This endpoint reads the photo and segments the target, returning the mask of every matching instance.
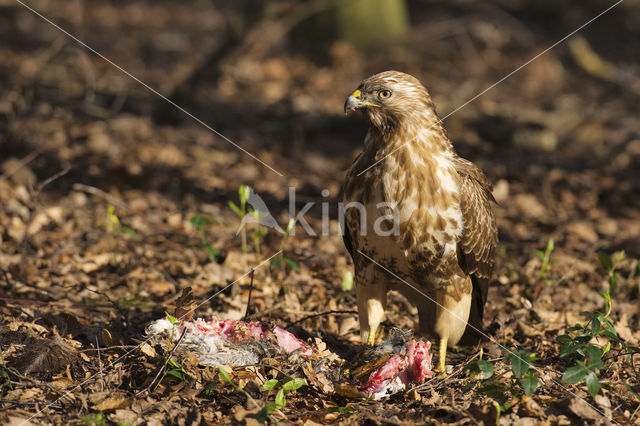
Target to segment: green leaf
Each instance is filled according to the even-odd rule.
[[[282,408],[286,405],[286,401],[285,394],[283,389],[280,389],[276,395],[275,400],[275,404],[278,409]]]
[[[271,414],[273,412],[278,408],[275,402],[272,401],[268,403],[267,404],[265,407],[267,414]]]
[[[107,214],[110,221],[115,225],[119,225],[119,220],[118,216],[114,214],[115,209],[113,205],[108,205],[108,210]]]
[[[595,272],[601,276],[606,276],[608,275],[608,271],[607,270],[600,266],[598,266],[597,268],[596,266]]]
[[[175,317],[171,315],[166,312],[165,313],[167,320],[173,325],[179,325],[179,323]]]
[[[488,361],[484,360],[478,360],[477,363],[478,368],[481,373],[482,373],[483,379],[487,379],[493,376],[494,372],[494,367],[492,363]]]
[[[271,390],[275,388],[278,384],[280,382],[276,379],[269,379],[271,380],[267,380],[263,385],[263,389],[266,390]]]
[[[266,404],[266,406],[255,415],[255,419],[260,423],[263,424],[268,422],[269,420],[269,415],[277,409],[276,405],[274,402],[270,402]]]
[[[592,321],[591,328],[591,335],[593,336],[597,335],[601,328],[601,323],[599,319],[598,318],[594,318]]]
[[[181,380],[183,380],[183,375],[181,371],[177,369],[172,369],[168,371],[167,370],[167,374],[171,375]]]
[[[614,294],[617,292],[618,285],[617,284],[617,276],[614,272],[610,277],[609,282],[609,293],[613,295]]]
[[[504,400],[506,397],[505,391],[503,383],[493,381],[495,382],[488,382],[479,387],[479,390],[486,395],[494,399],[500,400]]]
[[[586,354],[589,358],[589,363],[587,364],[587,368],[592,369],[603,369],[604,365],[602,361],[602,349],[596,346],[592,345],[588,345],[585,349]]]
[[[355,409],[351,406],[331,406],[326,409],[330,412],[335,412],[346,415],[347,416],[353,413]]]
[[[293,379],[287,382],[283,385],[283,389],[286,391],[290,391],[295,390],[306,384],[305,380],[301,378],[293,378]]]
[[[557,337],[556,338],[557,341],[565,345],[574,341],[573,340],[568,334],[563,334]]]
[[[243,218],[244,214],[242,211],[234,202],[230,201],[228,203],[229,207],[239,216]]]
[[[544,260],[545,255],[544,254],[541,250],[535,250],[536,255],[538,255],[538,257],[542,260]]]
[[[465,393],[469,391],[475,387],[475,385],[479,382],[475,381],[473,381],[464,385],[462,389],[463,393]]]
[[[553,239],[549,239],[546,248],[546,253],[549,254],[554,250],[554,241]]]
[[[251,190],[249,186],[247,185],[240,185],[239,189],[238,190],[239,197],[241,204],[245,204],[248,200],[250,195]]]
[[[282,264],[282,258],[278,257],[275,257],[270,260],[270,269],[274,269],[278,267]]]
[[[598,393],[600,389],[600,384],[598,378],[594,372],[593,371],[589,371],[586,376],[585,381],[589,394],[593,397],[595,397]]]
[[[196,214],[190,218],[190,222],[196,229],[200,229],[202,227],[211,223],[211,221],[205,216],[200,214]]]
[[[602,252],[598,252],[597,255],[598,259],[600,263],[607,271],[612,269],[613,265],[611,258],[608,254]]]
[[[576,336],[574,339],[575,342],[585,344],[591,341],[592,337],[590,334],[583,334]]]
[[[570,343],[574,341],[573,340],[571,337],[571,336],[564,334],[566,335],[561,335],[556,337],[556,340],[560,343],[565,344],[565,345]]]
[[[352,291],[353,285],[353,275],[351,271],[347,271],[343,274],[342,281],[342,287],[343,291],[348,292]]]
[[[568,384],[575,384],[580,382],[584,380],[588,372],[588,371],[585,367],[581,365],[576,365],[578,366],[571,367],[565,372],[562,378],[562,381]]]
[[[296,262],[289,258],[286,258],[285,256],[284,261],[291,269],[292,269],[298,272],[300,272],[300,268],[297,264]]]
[[[511,355],[510,358],[513,372],[517,378],[522,378],[529,368],[530,364],[528,355],[524,350],[520,350],[516,353]]]
[[[220,252],[219,250],[213,247],[208,243],[207,242],[204,247],[211,260],[216,260]]]
[[[521,384],[523,388],[526,395],[529,396],[533,394],[534,394],[538,387],[539,383],[538,379],[531,373],[532,374],[528,374],[521,380]]]
[[[218,367],[218,372],[223,381],[229,384],[233,384],[231,377],[227,371],[221,367]]]
[[[625,383],[626,388],[640,401],[640,394],[637,393],[632,386],[627,383]]]

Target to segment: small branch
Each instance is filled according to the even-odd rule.
[[[94,187],[78,183],[72,185],[73,190],[85,192],[99,197],[104,199],[109,203],[121,209],[129,211],[129,206],[121,200],[107,193],[101,189]]]
[[[357,314],[358,312],[354,310],[330,310],[332,311],[327,311],[319,313],[308,315],[296,321],[292,322],[290,322],[287,326],[287,328],[307,320],[313,318],[326,315],[339,314]]]
[[[252,293],[254,282],[254,275],[255,271],[252,267],[250,274],[250,283],[249,292],[246,311],[244,316],[243,321],[247,321],[248,318],[250,314],[250,310]]]

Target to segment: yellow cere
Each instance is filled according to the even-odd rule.
[[[361,91],[359,90],[357,90],[353,92],[351,96],[356,99],[359,99],[361,95]]]

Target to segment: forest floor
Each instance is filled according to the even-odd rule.
[[[286,14],[253,26],[239,43],[224,40],[226,13],[205,2],[73,2],[33,2],[34,8],[161,93],[165,94],[244,150],[237,148],[15,2],[0,1],[0,384],[0,424],[180,424],[258,422],[402,424],[406,423],[600,424],[637,422],[640,415],[640,146],[640,43],[638,2],[626,1],[461,109],[457,108],[605,9],[607,1],[579,2],[556,11],[550,2],[474,2],[425,2],[413,7],[406,45],[365,55],[343,42],[326,43],[317,56],[303,40],[294,46],[284,37],[260,36],[288,23]],[[399,69],[417,76],[429,90],[458,153],[480,166],[494,184],[500,240],[484,323],[491,340],[477,347],[451,351],[447,377],[432,376],[422,385],[377,401],[350,396],[337,390],[360,345],[354,290],[347,285],[353,266],[339,234],[337,205],[344,174],[362,146],[366,125],[359,116],[343,116],[343,102],[363,78],[386,69]],[[143,344],[149,323],[196,306],[195,318],[243,319],[251,290],[250,319],[286,328],[318,350],[310,359],[275,353],[250,366],[222,369],[205,366],[178,345]],[[284,228],[292,205],[297,215],[307,203],[314,203],[304,217],[318,235],[308,235],[300,225],[286,240],[275,230],[247,225],[248,252],[243,254],[238,217],[228,203],[239,204],[238,187],[249,184]],[[399,294],[391,292],[385,328],[414,329],[417,310]],[[283,405],[278,390],[294,377],[306,382],[288,393]],[[328,212],[328,233],[319,235]],[[529,360],[518,363],[513,352]]]

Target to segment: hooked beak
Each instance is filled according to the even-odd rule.
[[[360,108],[369,106],[374,107],[381,107],[381,105],[362,100],[362,95],[360,90],[356,90],[349,96],[345,102],[344,107],[345,114],[351,111],[355,111]]]

